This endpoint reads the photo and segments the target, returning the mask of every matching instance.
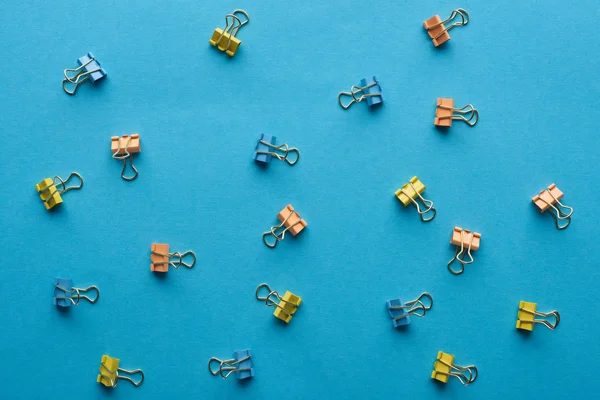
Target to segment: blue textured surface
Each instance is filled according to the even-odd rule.
[[[67,393],[83,399],[244,398],[248,399],[393,398],[420,399],[504,399],[515,395],[535,399],[591,398],[597,389],[594,368],[598,361],[600,262],[598,199],[598,114],[600,50],[595,21],[600,15],[597,0],[529,2],[468,0],[427,2],[359,1],[300,2],[96,0],[93,5],[71,0],[5,2],[0,13],[1,97],[3,139],[1,208],[0,351],[7,367],[0,386],[1,399],[44,399]],[[436,306],[405,332],[392,328],[384,301],[399,294],[429,291]],[[257,375],[244,385],[211,377],[206,366],[208,358],[250,346]],[[299,148],[303,158],[293,169],[280,162],[262,170],[252,159],[257,136],[263,132],[280,135]],[[149,271],[149,245],[155,241],[195,250],[199,260],[193,270],[156,276]],[[454,225],[476,228],[484,237],[475,262],[458,278],[445,269],[454,249],[447,241]],[[341,110],[336,95],[370,73],[385,81],[386,104],[373,113],[367,106]],[[62,314],[52,303],[52,283],[55,276],[71,276],[79,288],[96,284],[102,293],[98,303]],[[230,59],[207,43],[214,29],[237,7],[251,15],[238,53]],[[299,293],[305,302],[290,324],[282,324],[253,294],[260,282]],[[33,185],[43,178],[76,170],[86,180],[82,190],[68,192],[55,213],[46,211]],[[394,197],[394,191],[415,174],[423,179],[439,215],[426,225]],[[565,192],[564,203],[575,207],[572,225],[562,232],[555,229],[551,216],[538,213],[530,198],[553,181]],[[73,97],[61,90],[62,72],[91,50],[110,74],[95,85],[84,84]],[[260,239],[273,223],[274,214],[290,202],[309,224],[303,233],[270,251]],[[462,365],[475,364],[480,372],[477,382],[466,388],[456,382],[438,386],[429,377],[439,349],[454,354]],[[445,16],[458,5],[469,11],[472,20],[441,49],[433,46],[421,23],[436,13]],[[476,128],[458,123],[445,133],[432,126],[437,97],[452,97],[460,104],[472,103],[482,114]],[[120,179],[121,164],[110,158],[110,136],[134,133],[140,133],[145,146],[134,162],[141,175],[132,183]],[[139,389],[125,382],[110,391],[95,382],[102,353],[126,360],[125,367],[142,368],[146,379]],[[545,310],[559,310],[562,322],[554,332],[539,326],[527,336],[514,329],[519,300],[535,301]]]

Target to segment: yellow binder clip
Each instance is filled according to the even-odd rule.
[[[97,378],[97,382],[103,384],[104,386],[113,388],[117,386],[119,380],[124,379],[130,382],[137,387],[141,385],[144,379],[144,375],[142,369],[128,370],[119,368],[120,359],[111,357],[107,355],[103,355],[101,359],[100,372]],[[130,377],[132,374],[140,374],[141,376],[140,380],[136,382]],[[123,376],[119,375],[119,371],[125,373],[129,376]]]
[[[226,22],[226,25],[224,29],[216,28],[209,42],[213,46],[217,47],[221,51],[225,51],[229,56],[233,57],[241,44],[241,41],[236,36],[240,28],[249,22],[249,15],[243,10],[239,10],[239,9],[230,14],[227,14],[225,18]],[[242,14],[245,18],[244,23],[236,14]]]
[[[53,178],[47,178],[35,185],[36,189],[40,194],[40,197],[48,211],[57,205],[63,202],[61,195],[69,190],[80,189],[83,185],[83,178],[76,172],[72,172],[65,181],[60,176],[56,176]],[[80,179],[80,184],[76,186],[72,186],[68,187],[66,186],[73,176],[75,176]],[[62,189],[58,188],[62,187]]]
[[[257,288],[255,293],[258,300],[265,301],[266,305],[276,307],[273,315],[277,318],[287,323],[291,321],[293,315],[302,302],[302,298],[288,291],[287,290],[282,298],[277,291],[272,290],[267,283],[262,283]],[[263,287],[269,292],[267,296],[261,297],[259,293]]]
[[[416,207],[422,221],[427,222],[433,220],[436,215],[436,209],[434,208],[433,201],[423,198],[421,194],[425,191],[426,187],[415,175],[409,182],[405,184],[395,192],[396,197],[398,198],[405,207],[411,203]],[[417,199],[427,208],[422,210],[417,200]],[[434,213],[428,218],[424,216],[430,212]]]
[[[444,383],[446,383],[451,375],[459,379],[462,384],[466,386],[472,383],[476,380],[478,373],[477,368],[473,365],[464,367],[456,364],[454,364],[454,356],[445,352],[439,351],[432,371],[431,378]]]
[[[520,301],[518,315],[518,319],[516,323],[516,328],[521,330],[532,331],[534,327],[534,324],[542,324],[551,330],[554,330],[560,322],[560,314],[555,310],[548,313],[544,313],[536,311],[536,303]],[[556,322],[552,325],[547,319],[535,319],[536,316],[545,317],[553,316]]]

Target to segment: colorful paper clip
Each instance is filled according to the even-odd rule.
[[[100,372],[97,378],[97,382],[103,384],[104,386],[113,388],[117,386],[119,380],[124,379],[130,382],[135,386],[138,387],[143,383],[144,377],[143,371],[141,369],[127,370],[119,368],[120,359],[111,357],[107,355],[103,355],[101,359]],[[134,381],[131,376],[135,374],[139,374],[142,376],[138,382]],[[123,372],[129,376],[121,376],[118,372]]]
[[[430,294],[423,292],[417,299],[410,301],[404,303],[400,297],[390,300],[386,302],[389,314],[392,320],[394,328],[409,325],[411,322],[410,316],[413,315],[419,317],[424,317],[427,311],[431,309],[433,304],[433,300]],[[427,299],[426,304],[422,301],[425,297]]]
[[[106,71],[101,67],[100,63],[96,60],[91,52],[89,52],[77,60],[79,67],[75,69],[64,69],[64,79],[62,82],[62,86],[65,92],[71,95],[75,94],[80,84],[89,79],[93,83],[103,78],[107,75]],[[65,85],[67,82],[73,85],[75,85],[72,91],[69,91]],[[68,75],[69,71],[76,74],[72,76]]]
[[[72,305],[77,306],[82,298],[93,304],[97,302],[99,298],[99,289],[95,286],[90,286],[86,288],[79,288],[73,287],[72,279],[64,278],[55,278],[54,283],[54,293],[53,304],[60,307],[69,307]],[[89,291],[95,291],[96,295],[93,299],[81,293],[91,292]]]
[[[551,330],[554,330],[558,325],[560,321],[560,316],[557,310],[546,313],[536,311],[536,303],[520,301],[516,324],[516,328],[521,330],[532,331],[534,327],[534,324],[542,324]],[[554,317],[556,323],[551,324],[547,319],[535,319],[536,316],[545,317]]]
[[[434,208],[433,201],[423,198],[421,194],[425,191],[426,187],[415,175],[409,182],[405,184],[395,192],[395,195],[405,207],[411,203],[416,207],[420,217],[423,222],[430,222],[436,215],[436,209]],[[415,200],[419,199],[426,208],[427,209],[421,210],[419,203]],[[434,212],[428,219],[424,216],[430,212]]]
[[[270,231],[264,233],[262,236],[264,244],[271,248],[274,248],[278,242],[283,240],[287,231],[291,232],[294,237],[308,225],[298,214],[291,205],[287,205],[281,212],[277,214],[277,218],[282,222],[278,225],[271,227]],[[266,238],[270,235],[276,239],[273,243],[269,243]],[[285,228],[278,233],[276,232],[282,228]]]
[[[436,115],[434,119],[434,125],[440,127],[451,127],[453,120],[461,120],[465,122],[470,126],[474,126],[478,121],[478,112],[473,105],[469,104],[461,108],[454,108],[454,100],[449,98],[438,98],[437,101]]]
[[[56,176],[53,178],[48,178],[44,179],[39,183],[35,185],[37,192],[40,193],[40,197],[48,211],[57,205],[63,202],[61,195],[70,190],[81,189],[83,185],[83,180],[80,174],[76,172],[72,172],[65,181],[60,176]],[[76,176],[80,181],[79,185],[67,187],[67,184],[73,176]],[[58,189],[58,187],[62,187],[62,189]]]
[[[239,9],[230,14],[227,14],[225,18],[226,22],[226,25],[224,29],[216,28],[209,42],[213,46],[217,47],[221,51],[225,51],[229,56],[233,57],[241,44],[241,42],[236,36],[240,28],[249,22],[249,15],[243,10],[239,10]],[[241,22],[240,18],[235,14],[241,14],[245,17],[245,21]]]
[[[564,229],[569,226],[574,209],[561,203],[560,199],[565,195],[554,183],[549,186],[547,190],[543,190],[537,195],[532,198],[533,203],[538,207],[541,213],[545,212],[546,210],[551,209],[551,214],[555,220],[555,223],[558,230]],[[561,221],[566,221],[565,225],[561,225]],[[568,210],[568,213],[564,213],[563,210]]]
[[[273,315],[277,318],[287,323],[291,321],[293,315],[302,302],[302,298],[288,291],[287,290],[282,298],[277,291],[272,290],[267,283],[262,283],[257,288],[255,293],[258,300],[265,301],[266,305],[276,307]],[[259,293],[263,287],[269,292],[267,296],[261,297]]]
[[[432,371],[431,378],[446,384],[450,376],[458,378],[463,385],[466,386],[472,383],[476,380],[478,373],[477,368],[473,365],[464,367],[454,364],[454,356],[450,354],[439,351]]]
[[[140,135],[136,133],[131,135],[123,135],[122,137],[114,136],[111,137],[111,148],[112,158],[123,161],[122,177],[124,180],[131,181],[136,179],[138,175],[138,171],[134,165],[133,166],[132,154],[141,152],[140,139]],[[129,159],[131,167],[135,173],[132,177],[125,177],[125,172],[128,158]]]
[[[471,251],[479,250],[481,234],[476,232],[472,232],[468,230],[465,230],[459,227],[454,227],[450,243],[456,246],[455,256],[448,262],[447,266],[449,271],[453,274],[458,275],[464,273],[464,266],[473,263],[474,259],[471,253]],[[457,271],[452,269],[451,265],[455,260],[459,261],[461,269]],[[470,260],[466,261],[462,255],[465,251]]]
[[[453,10],[449,18],[443,21],[442,21],[438,14],[423,23],[424,27],[432,40],[435,48],[451,39],[448,31],[454,27],[467,25],[469,21],[469,15],[464,9],[458,8],[460,9]],[[453,20],[456,16],[460,16],[461,21],[454,23],[447,27],[443,25]]]
[[[179,269],[182,265],[188,268],[193,268],[196,262],[196,256],[193,251],[189,250],[182,253],[179,252],[169,253],[169,244],[159,244],[153,243],[151,246],[151,261],[150,270],[153,272],[168,272],[170,264],[174,269]],[[189,255],[193,260],[191,264],[186,263],[182,260]],[[175,261],[171,261],[170,258],[175,258]]]
[[[272,157],[274,157],[281,161],[285,161],[292,166],[296,164],[300,158],[300,154],[297,148],[290,148],[286,143],[278,146],[275,145],[276,141],[276,137],[268,134],[262,134],[255,147],[254,159],[258,164],[266,165],[270,163]],[[289,153],[295,153],[295,156],[293,160],[288,159]]]
[[[210,373],[214,376],[220,375],[223,379],[227,379],[232,373],[236,373],[237,379],[240,380],[246,379],[254,377],[253,361],[252,361],[250,348],[243,350],[238,350],[234,351],[234,358],[223,360],[213,357],[209,360],[208,367]],[[219,368],[214,371],[210,365],[214,363],[219,363]]]
[[[369,107],[375,106],[384,102],[382,90],[378,81],[374,75],[372,79],[368,78],[363,78],[360,82],[360,86],[353,85],[350,92],[341,92],[338,96],[338,102],[343,109],[347,109],[354,103],[359,103],[365,99]],[[345,105],[342,100],[342,96],[352,97],[351,101]]]

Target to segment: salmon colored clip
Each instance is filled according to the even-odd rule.
[[[469,104],[461,108],[454,108],[454,100],[450,98],[438,98],[437,103],[436,112],[433,125],[441,127],[451,127],[453,120],[461,120],[465,122],[470,126],[474,126],[478,121],[478,112],[473,105]]]
[[[151,262],[150,268],[152,272],[168,272],[170,265],[177,269],[182,265],[191,269],[196,264],[196,257],[194,252],[189,250],[183,253],[178,252],[170,253],[168,244],[154,244],[151,245]],[[182,259],[188,255],[193,258],[192,264],[185,263]],[[176,261],[171,261],[170,258],[176,258]]]
[[[546,210],[551,209],[551,214],[555,220],[556,227],[560,230],[564,229],[571,223],[571,216],[574,210],[573,208],[565,205],[558,201],[565,195],[554,183],[549,186],[547,190],[543,190],[537,195],[532,198],[533,203],[537,206],[541,213],[545,212]],[[566,224],[560,226],[560,221],[566,221]],[[568,213],[562,211],[566,209]]]
[[[464,265],[471,264],[474,260],[471,251],[479,250],[481,234],[476,232],[472,232],[468,230],[465,230],[459,227],[454,227],[450,243],[456,246],[456,250],[454,256],[447,265],[449,271],[453,274],[458,275],[464,273]],[[451,268],[451,264],[456,260],[458,260],[461,266],[460,270],[456,271]],[[460,257],[466,249],[469,260],[465,262],[464,256]]]
[[[271,248],[275,247],[279,241],[283,240],[287,231],[288,231],[294,236],[295,236],[304,229],[307,225],[306,221],[304,221],[294,209],[291,205],[287,205],[281,212],[277,214],[277,218],[282,222],[278,225],[271,227],[270,231],[264,233],[262,237],[264,244]],[[266,238],[270,235],[275,238],[275,242],[269,243]],[[285,228],[278,233],[276,232],[282,228]]]
[[[138,175],[138,171],[133,164],[132,156],[130,155],[141,152],[140,137],[138,133],[130,135],[123,135],[122,137],[114,136],[111,137],[111,151],[113,159],[123,160],[122,178],[127,181],[131,181],[136,179]],[[132,177],[125,177],[125,171],[127,163],[127,159],[129,159],[131,167],[135,173]]]
[[[453,10],[450,17],[442,22],[438,14],[423,23],[424,26],[433,42],[434,46],[437,47],[451,39],[448,31],[454,27],[467,25],[469,21],[469,15],[464,9],[460,9]],[[456,16],[460,16],[461,21],[453,23],[453,24],[446,28],[444,24],[453,20]]]

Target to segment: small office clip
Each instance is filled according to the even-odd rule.
[[[573,208],[565,205],[558,201],[565,195],[554,183],[549,186],[547,190],[543,190],[537,195],[533,197],[532,201],[539,209],[541,213],[551,208],[551,214],[555,220],[556,227],[559,230],[565,229],[571,223],[571,216],[573,213]],[[566,221],[565,225],[560,225],[560,221]],[[564,213],[563,210],[568,210],[568,213]]]
[[[560,321],[560,314],[555,310],[548,313],[544,313],[536,311],[536,303],[520,301],[516,325],[516,328],[521,330],[532,331],[534,327],[534,324],[542,324],[551,330],[554,330],[558,325]],[[547,319],[535,319],[536,316],[545,317],[553,316],[556,322],[552,325]]]
[[[276,307],[273,315],[277,318],[287,323],[291,321],[293,315],[302,302],[302,298],[288,291],[287,290],[282,298],[277,291],[271,290],[268,284],[262,283],[257,288],[255,294],[257,299],[261,301],[265,301],[266,305]],[[259,293],[263,287],[269,292],[267,296],[261,297]]]
[[[75,94],[80,84],[89,79],[93,83],[103,78],[107,75],[106,71],[101,67],[100,63],[96,60],[91,52],[89,52],[77,60],[79,67],[75,69],[64,69],[64,79],[62,82],[62,86],[65,92],[71,95]],[[68,81],[71,85],[75,85],[72,91],[69,91],[65,85]],[[76,74],[72,76],[68,75],[69,71]]]
[[[93,304],[97,302],[99,298],[99,289],[95,286],[90,286],[86,288],[79,288],[73,287],[72,279],[64,278],[55,278],[54,283],[54,295],[53,304],[60,307],[69,307],[72,305],[77,306],[82,298]],[[96,295],[93,299],[85,295],[80,294],[85,292],[96,291]]]
[[[283,240],[288,229],[294,237],[308,225],[298,214],[291,205],[287,205],[281,212],[277,214],[277,218],[282,222],[278,225],[271,227],[270,231],[264,233],[262,236],[264,244],[270,248],[274,248],[278,242]],[[266,238],[270,235],[276,239],[273,243],[269,243]],[[278,233],[276,232],[285,226],[283,230]]]
[[[119,380],[124,379],[132,383],[134,386],[138,387],[144,382],[144,375],[142,369],[126,370],[119,367],[120,359],[111,357],[107,355],[103,355],[101,359],[100,372],[97,377],[97,381],[107,387],[111,387],[113,388],[117,386]],[[141,376],[140,380],[136,382],[130,377],[134,374],[140,374]],[[120,371],[130,376],[123,376],[119,375]]]
[[[432,371],[431,378],[447,384],[447,382],[450,376],[458,378],[463,385],[466,386],[472,383],[476,380],[478,373],[477,368],[473,365],[464,367],[454,364],[454,356],[450,354],[439,351]]]
[[[479,250],[481,234],[476,232],[472,232],[468,230],[465,230],[459,227],[454,227],[450,243],[456,246],[456,250],[454,256],[447,265],[449,271],[453,274],[458,275],[464,273],[464,266],[473,263],[474,259],[471,253],[471,251]],[[459,261],[461,269],[457,271],[452,269],[451,265],[455,260]],[[460,256],[466,251],[469,260],[465,262],[464,256]]]
[[[153,243],[151,246],[151,262],[150,268],[152,272],[168,272],[169,266],[170,265],[176,269],[179,269],[182,265],[190,269],[193,268],[196,262],[196,256],[193,251],[189,250],[182,253],[179,252],[169,253],[169,244],[157,244]],[[192,264],[185,263],[182,259],[188,255],[193,258]],[[171,261],[170,258],[176,258],[176,261]]]
[[[255,147],[254,159],[257,163],[265,165],[270,163],[272,157],[274,157],[281,161],[285,161],[292,166],[299,162],[300,154],[297,148],[290,148],[286,143],[278,146],[275,145],[276,141],[276,137],[268,134],[262,134]],[[295,157],[292,162],[289,158],[288,160],[289,153],[295,153]],[[276,152],[278,151],[282,152],[283,154]]]
[[[249,348],[244,350],[236,350],[234,353],[234,358],[223,360],[213,357],[209,360],[208,365],[209,372],[214,376],[220,375],[223,379],[227,379],[232,373],[236,373],[238,380],[241,380],[254,377],[253,362],[251,358],[251,352]],[[210,365],[214,363],[219,363],[219,368],[214,371]]]
[[[423,23],[425,28],[433,42],[435,48],[451,39],[448,31],[454,27],[467,25],[469,21],[469,15],[464,9],[458,8],[460,9],[453,10],[449,18],[443,21],[442,21],[438,14]],[[453,20],[456,16],[460,16],[461,20],[460,22],[456,22],[446,28],[444,25],[445,24]]]
[[[420,195],[426,190],[425,185],[415,176],[408,182],[395,192],[395,195],[405,207],[411,203],[415,205],[420,216],[423,222],[430,222],[436,215],[436,210],[431,200],[427,200]],[[415,200],[418,198],[427,209],[421,210],[419,203]],[[433,214],[428,219],[424,216],[431,211]]]
[[[122,137],[114,136],[111,137],[111,146],[112,158],[119,160],[123,160],[122,178],[127,181],[131,181],[136,179],[138,175],[138,171],[133,164],[132,158],[132,154],[141,152],[140,138],[138,133],[130,135],[123,135]],[[127,159],[129,159],[131,167],[135,173],[132,177],[126,177],[125,172],[127,163]]]
[[[400,326],[405,326],[411,324],[410,316],[413,315],[419,317],[424,317],[427,311],[431,309],[433,304],[433,300],[430,294],[423,292],[417,299],[410,301],[404,303],[400,297],[390,300],[386,302],[389,314],[392,319],[394,329]],[[426,305],[422,300],[424,297],[428,300]]]
[[[384,99],[383,100],[382,90],[378,81],[374,75],[373,78],[363,78],[360,82],[360,86],[353,85],[350,92],[341,92],[338,96],[338,102],[343,109],[347,109],[354,103],[358,103],[364,100],[366,100],[368,106],[371,107],[383,103]],[[351,101],[345,105],[342,103],[342,96],[352,97]],[[356,96],[360,94],[360,98]]]
[[[233,57],[241,44],[241,42],[236,36],[240,28],[249,22],[249,15],[243,10],[236,10],[232,13],[225,16],[226,24],[225,29],[216,28],[209,42],[212,46],[216,46],[221,51],[225,51],[229,56]],[[235,14],[243,14],[245,21],[241,22],[240,18]]]
[[[47,178],[35,185],[36,189],[40,194],[40,197],[43,201],[46,208],[48,210],[63,202],[61,195],[71,190],[77,189],[81,189],[83,185],[83,178],[76,172],[72,172],[65,181],[60,176],[56,176],[53,178]],[[68,187],[66,186],[73,176],[76,176],[80,181],[79,185],[72,186]],[[62,186],[62,190],[57,188]]]
[[[461,108],[454,108],[454,100],[449,98],[438,98],[437,101],[436,115],[434,119],[434,125],[440,127],[451,127],[453,120],[461,120],[465,122],[470,126],[474,126],[478,121],[478,112],[473,105],[469,104]],[[464,116],[468,116],[468,118]]]

